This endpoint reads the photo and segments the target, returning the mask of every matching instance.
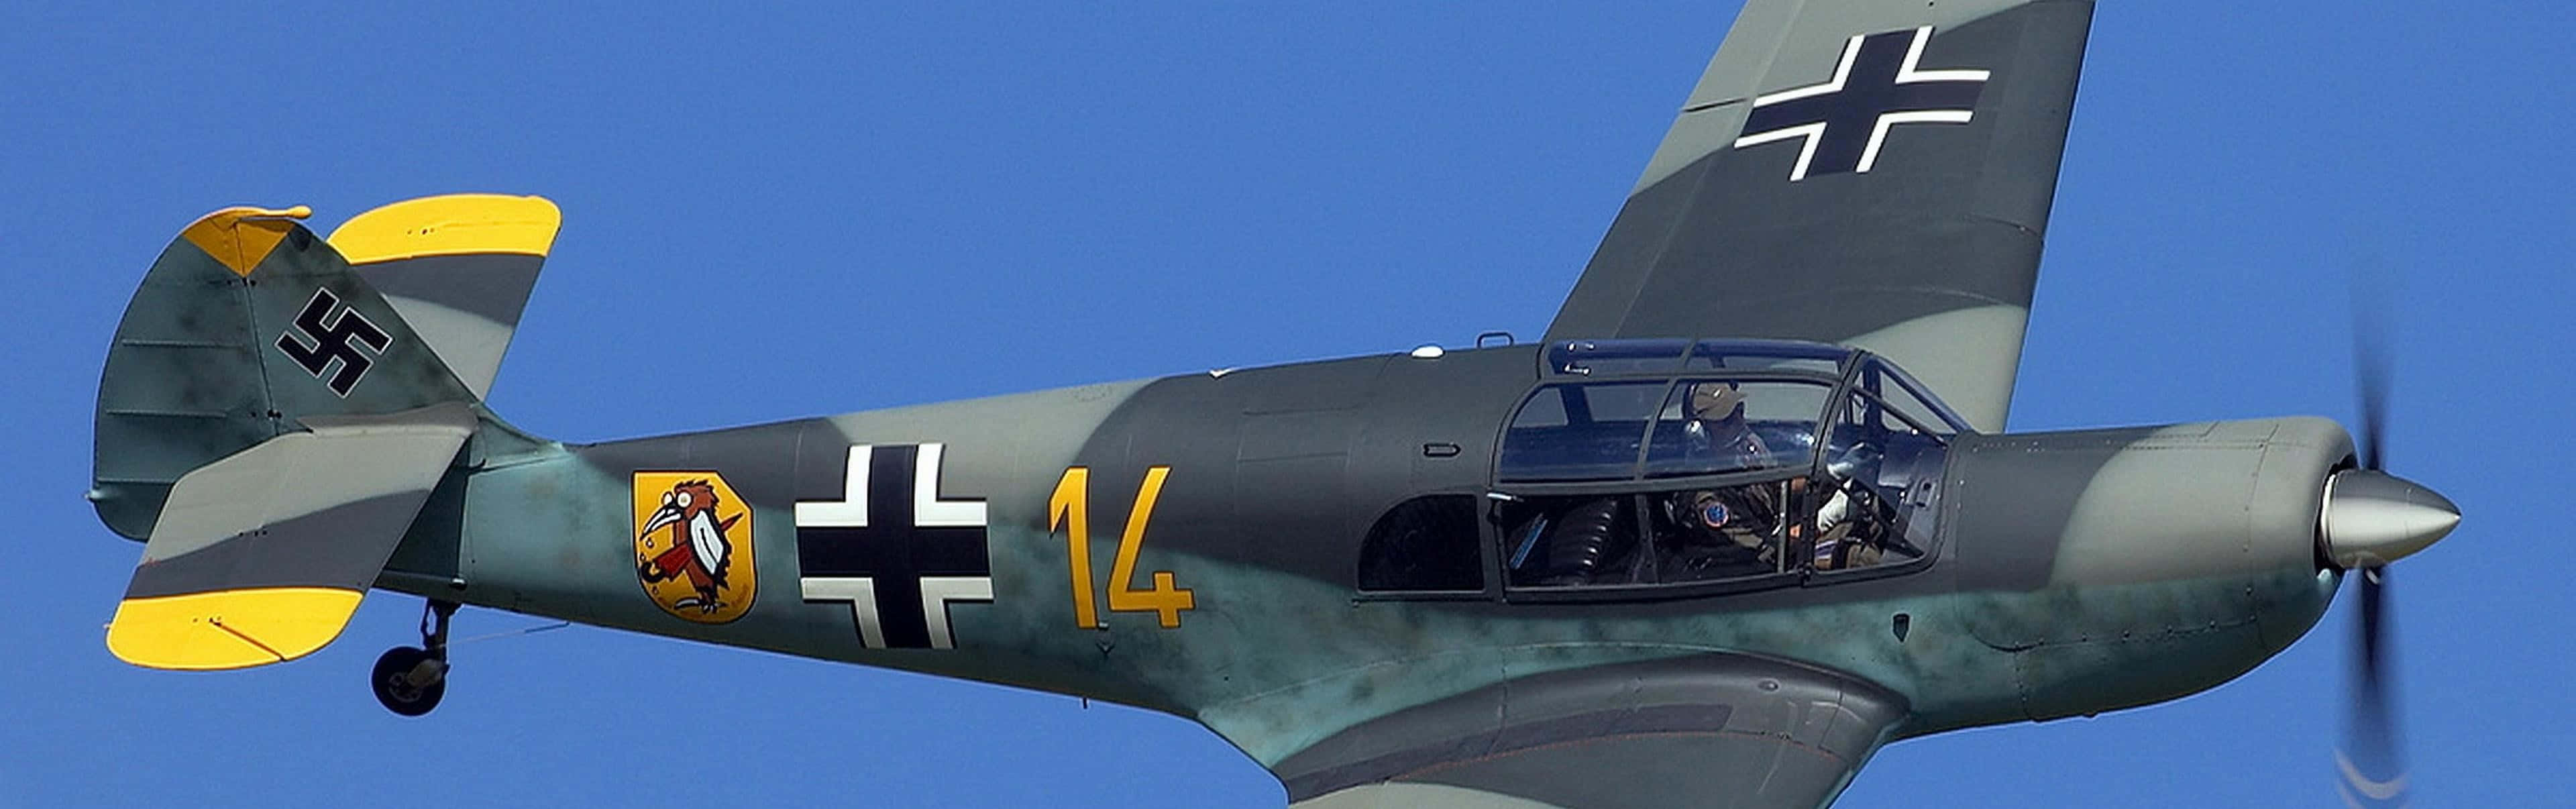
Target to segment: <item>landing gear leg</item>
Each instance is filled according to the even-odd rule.
[[[395,647],[380,656],[371,673],[371,684],[376,698],[388,709],[402,716],[422,716],[437,706],[443,696],[448,668],[447,645],[450,619],[459,607],[457,603],[432,599],[427,604],[421,621],[422,647]]]

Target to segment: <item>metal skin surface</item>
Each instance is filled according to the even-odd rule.
[[[105,523],[123,537],[148,536],[172,482],[190,469],[298,428],[301,417],[353,414],[382,415],[473,398],[454,375],[382,298],[311,232],[294,226],[257,267],[257,284],[227,269],[185,239],[175,240],[144,277],[119,325],[100,382],[92,499]],[[357,316],[383,330],[389,342],[359,386],[339,395],[321,385],[281,383],[314,378],[273,346],[283,324],[291,324],[317,293],[332,295],[345,308],[339,317]]]
[[[2351,439],[2323,419],[2260,420],[2042,434],[1957,435],[1937,476],[1939,515],[1923,561],[1776,581],[1764,590],[1681,589],[1572,599],[1502,589],[1497,543],[1480,543],[1485,590],[1411,599],[1357,591],[1363,537],[1382,512],[1421,494],[1479,496],[1492,489],[1502,427],[1541,379],[1537,345],[1420,356],[1385,355],[1101,385],[576,447],[521,434],[487,412],[428,354],[387,352],[348,397],[316,392],[327,380],[257,348],[314,289],[329,289],[407,346],[412,333],[330,249],[293,227],[253,273],[241,276],[176,243],[135,298],[102,384],[98,510],[112,528],[156,512],[167,481],[127,470],[196,468],[225,454],[128,428],[170,412],[212,413],[264,432],[427,400],[472,413],[476,431],[436,481],[375,584],[439,599],[717,643],[1090,696],[1195,718],[1283,777],[1296,801],[1331,807],[1422,801],[1462,805],[1674,805],[1814,806],[1829,801],[1880,743],[1941,730],[2103,711],[2180,696],[2229,680],[2290,643],[2320,616],[2338,578],[2318,565],[2315,534],[2326,476],[2351,462]],[[872,648],[855,604],[809,587],[801,504],[831,504],[882,484],[918,528],[971,501],[989,584],[969,598],[935,604],[945,624],[926,648]],[[638,560],[642,474],[725,480],[746,565],[726,575],[750,583],[734,617],[692,621],[649,595]],[[155,374],[148,363],[169,350],[220,352],[266,369],[272,411],[229,406],[249,377]],[[1640,781],[1596,765],[1605,758],[1719,762],[1766,756],[1802,764],[1732,775]],[[1085,492],[1087,553],[1071,554],[1066,491]],[[1186,607],[1121,607],[1122,591],[1188,590]],[[1532,770],[1615,779],[1578,794]],[[197,300],[228,300],[268,327],[245,326]],[[857,446],[885,451],[897,466],[853,465]]]
[[[1747,3],[1546,334],[1548,339],[1716,334],[1839,342],[1880,352],[1929,383],[1979,430],[2000,431],[2005,421],[2093,6],[2069,0],[1974,0],[1970,3],[1777,1]],[[1919,67],[1981,69],[1972,125],[1878,122],[1884,136],[1875,166],[1857,173],[1817,164],[1804,178],[1787,179],[1803,153],[1796,138],[1749,146],[1736,139],[1768,124],[1754,123],[1761,99],[1835,77],[1847,37],[1927,27]],[[1865,85],[1866,70],[1843,78]]]
[[[1885,689],[1889,723],[1852,754],[1856,762],[1883,740],[1979,725],[2091,713],[2173,698],[2222,683],[2284,648],[2319,617],[2338,580],[2313,562],[2316,491],[2352,450],[2340,428],[2320,419],[2281,419],[2031,435],[1961,436],[1943,480],[1950,490],[1932,563],[1902,575],[1695,598],[1575,603],[1517,603],[1499,594],[1441,601],[1355,598],[1359,539],[1379,510],[1419,493],[1482,491],[1498,426],[1536,377],[1529,347],[1451,353],[1435,360],[1385,356],[1095,386],[589,446],[544,444],[487,425],[378,585],[473,604],[639,631],[1115,700],[1197,719],[1274,768],[1335,735],[1405,711],[1536,675],[1658,660],[1772,660]],[[837,481],[817,481],[852,444],[945,443],[941,496],[988,499],[993,602],[949,605],[957,649],[865,649],[847,603],[800,600],[793,502],[830,496]],[[754,510],[761,596],[740,621],[705,626],[667,616],[640,593],[631,559],[630,474],[659,468],[720,471]],[[1171,570],[1196,601],[1169,630],[1148,614],[1103,612],[1103,629],[1076,625],[1063,532],[1049,530],[1048,496],[1067,466],[1092,469],[1093,559],[1109,560],[1139,478],[1157,464],[1171,470],[1144,541],[1138,571]],[[1292,779],[1302,800],[1348,784]],[[1459,443],[1455,458],[1422,458],[1425,442]],[[1902,640],[1890,628],[1901,613],[1912,627]]]
[[[1196,719],[1278,775],[1299,807],[1823,806],[1886,741],[1969,727],[2094,713],[2174,698],[2223,683],[2288,646],[2320,618],[2341,577],[2317,550],[2325,481],[2352,463],[2353,440],[2325,419],[2286,418],[2031,434],[1961,433],[1916,460],[1901,488],[1929,487],[1922,558],[1833,573],[1785,567],[1753,584],[1547,592],[1506,588],[1496,458],[1514,411],[1542,381],[1540,345],[1366,357],[1166,377],[589,445],[567,445],[516,431],[480,403],[553,230],[552,203],[509,197],[543,214],[506,244],[458,237],[450,252],[363,270],[276,212],[218,212],[182,233],[135,294],[102,376],[92,500],[112,531],[146,537],[181,475],[327,419],[439,406],[471,411],[474,431],[425,497],[373,584],[430,598],[702,641],[1101,698]],[[2091,7],[2080,0],[1914,3],[1757,0],[1739,18],[1548,333],[1559,339],[1731,336],[1839,342],[1892,360],[1987,430],[2004,421]],[[1484,589],[1433,593],[1361,592],[1363,541],[1384,516],[1427,494],[1482,504],[1475,554]],[[1842,92],[1842,68],[1891,68],[1871,93],[1948,97],[1865,110],[1879,122],[1863,158],[1850,131],[1826,150],[1851,164],[1808,168],[1823,127],[1801,149],[1779,129],[1752,131],[1765,106]],[[233,577],[182,581],[148,570],[136,585],[182,597],[222,592]],[[316,501],[350,515],[376,513],[358,493],[329,490]],[[1522,490],[1535,497],[1622,485],[1552,483]],[[266,547],[227,530],[225,561]],[[338,358],[323,362],[271,349],[279,340]],[[247,570],[298,584],[292,564]],[[1864,373],[1852,357],[1837,396]],[[384,331],[351,343],[359,319]]]
[[[1421,494],[1478,497],[1492,488],[1502,426],[1540,380],[1539,346],[1512,346],[1425,357],[1385,355],[1092,386],[584,446],[522,435],[479,406],[432,355],[385,353],[348,397],[316,392],[328,379],[256,348],[316,289],[329,289],[408,346],[412,333],[330,249],[293,227],[253,273],[238,276],[177,243],[135,298],[102,384],[99,513],[114,528],[156,512],[167,481],[124,470],[197,468],[225,452],[147,439],[157,411],[214,413],[259,431],[334,424],[335,415],[433,401],[474,414],[475,432],[432,488],[375,584],[440,599],[699,640],[1089,696],[1194,717],[1284,777],[1295,801],[1341,806],[1411,800],[1419,786],[1456,805],[1561,805],[1572,794],[1528,771],[1617,774],[1585,762],[1634,758],[1718,761],[1768,754],[1808,765],[1768,769],[1716,805],[1811,806],[1829,801],[1879,743],[1909,735],[2140,705],[2208,688],[2260,663],[2314,623],[2337,581],[2317,565],[2315,535],[2325,477],[2351,459],[2351,440],[2323,419],[2281,419],[2026,435],[1957,435],[1937,476],[1939,514],[1925,560],[1730,591],[1683,589],[1572,599],[1502,589],[1497,543],[1480,543],[1485,590],[1411,599],[1357,592],[1362,539],[1381,513]],[[954,524],[968,502],[989,581],[959,600],[930,602],[944,622],[919,648],[873,648],[856,603],[811,586],[802,504],[830,506],[865,491],[889,508],[878,527]],[[725,576],[748,584],[730,616],[694,621],[648,594],[639,549],[642,473],[726,481],[745,566]],[[267,369],[270,410],[230,407],[247,377],[153,374],[146,363],[168,350],[221,352]],[[1715,780],[1608,783],[1591,804],[1711,803]],[[1071,554],[1067,492],[1083,492],[1087,553]],[[264,328],[213,316],[198,300],[231,300]],[[854,464],[862,445],[895,465]],[[1154,610],[1152,589],[1189,599]],[[1603,715],[1587,693],[1633,709]]]

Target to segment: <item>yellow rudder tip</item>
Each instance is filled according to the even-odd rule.
[[[244,206],[227,207],[205,215],[183,229],[181,236],[208,254],[236,274],[246,277],[296,225],[289,220],[310,217],[311,209],[303,204],[281,210]]]

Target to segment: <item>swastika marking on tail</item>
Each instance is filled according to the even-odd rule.
[[[356,387],[373,364],[372,354],[379,357],[391,346],[392,340],[387,333],[354,308],[342,309],[340,299],[326,288],[317,290],[295,319],[291,330],[281,334],[275,344],[284,354],[317,379],[323,379],[335,361],[339,364],[338,371],[329,374],[325,384],[335,395],[345,398]]]

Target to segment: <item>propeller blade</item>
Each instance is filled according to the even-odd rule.
[[[2361,610],[2352,677],[2353,692],[2343,745],[2338,751],[2339,791],[2348,807],[2396,807],[2408,804],[2408,784],[2391,703],[2392,681],[2390,615],[2386,608],[2388,568],[2371,567],[2362,569],[2359,597]]]
[[[2345,804],[2352,807],[2402,807],[2409,804],[2409,777],[2403,759],[2393,704],[2393,618],[2388,605],[2389,568],[2382,564],[2368,564],[2356,570],[2361,579],[2358,596],[2360,611],[2351,679],[2352,693],[2343,744],[2337,752],[2338,790]],[[2357,459],[2363,471],[2384,472],[2387,409],[2393,377],[2390,349],[2394,331],[2394,310],[2389,304],[2399,280],[2389,263],[2375,255],[2366,255],[2357,263],[2352,285],[2353,351],[2359,430],[2355,437]]]
[[[2360,428],[2360,434],[2356,436],[2361,469],[2383,471],[2385,413],[2388,390],[2388,364],[2385,351],[2376,338],[2367,334],[2357,334],[2355,352]]]
[[[2360,432],[2355,438],[2361,469],[2383,471],[2386,408],[2392,375],[2388,346],[2394,327],[2388,302],[2397,279],[2382,261],[2365,257],[2353,277],[2353,351]]]

